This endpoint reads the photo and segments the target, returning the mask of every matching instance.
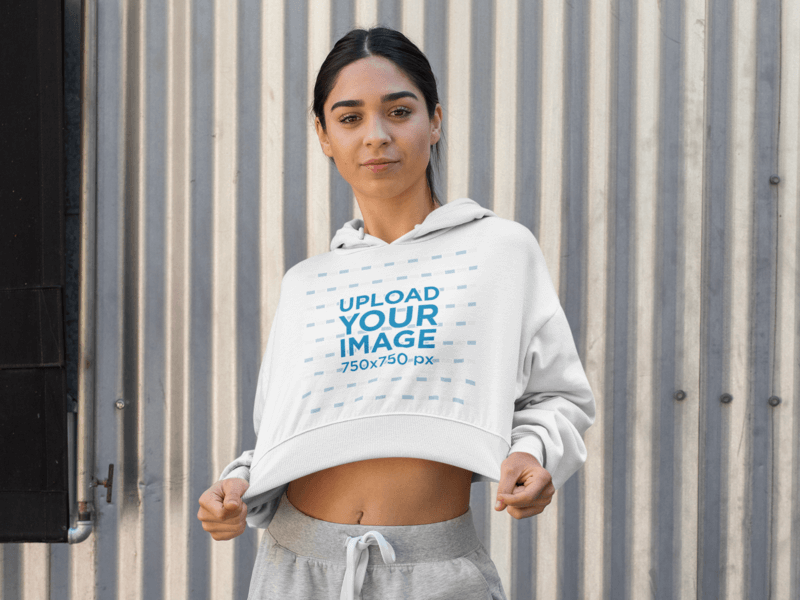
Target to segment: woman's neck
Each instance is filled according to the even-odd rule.
[[[427,185],[427,181],[423,179],[425,185],[424,194],[416,194],[387,199],[361,198],[356,193],[356,198],[362,214],[365,233],[383,240],[387,243],[391,243],[411,230],[418,224],[422,223],[429,214],[439,206],[432,202],[430,191]]]

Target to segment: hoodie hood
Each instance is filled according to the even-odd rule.
[[[456,199],[430,212],[422,223],[416,225],[412,230],[395,240],[392,244],[403,244],[416,243],[439,235],[448,229],[485,217],[497,215],[490,210],[483,207],[473,200],[465,197]],[[391,245],[380,238],[365,233],[363,220],[356,218],[345,223],[335,234],[330,245],[330,250],[350,250]]]

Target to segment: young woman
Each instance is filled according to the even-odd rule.
[[[441,204],[435,191],[434,170],[442,133],[442,110],[430,64],[417,47],[398,31],[378,27],[351,31],[338,41],[320,68],[314,91],[315,127],[322,149],[352,188],[363,217],[346,222],[332,239],[330,252],[307,259],[287,271],[258,379],[254,417],[258,444],[233,461],[200,499],[199,518],[215,540],[232,539],[249,526],[266,528],[251,578],[250,598],[359,598],[363,598],[468,599],[506,598],[497,570],[476,534],[469,505],[471,482],[498,481],[498,505],[519,520],[543,512],[557,489],[586,461],[583,434],[594,420],[594,400],[540,250],[530,230],[463,197]]]

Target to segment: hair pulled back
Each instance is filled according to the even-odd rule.
[[[360,59],[371,56],[380,56],[393,62],[414,84],[423,93],[429,118],[433,118],[436,106],[439,101],[436,81],[428,60],[418,47],[399,31],[381,26],[367,30],[358,28],[352,30],[338,40],[321,65],[314,88],[313,113],[320,121],[322,128],[326,131],[324,105],[336,83],[339,73],[343,68]],[[441,205],[435,190],[434,169],[439,170],[442,132],[439,141],[431,147],[431,156],[426,171],[426,177],[431,194],[432,201]]]

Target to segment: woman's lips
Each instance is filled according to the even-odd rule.
[[[378,172],[383,171],[387,169],[393,165],[397,162],[390,162],[386,163],[377,163],[367,164],[363,165],[374,172]]]

